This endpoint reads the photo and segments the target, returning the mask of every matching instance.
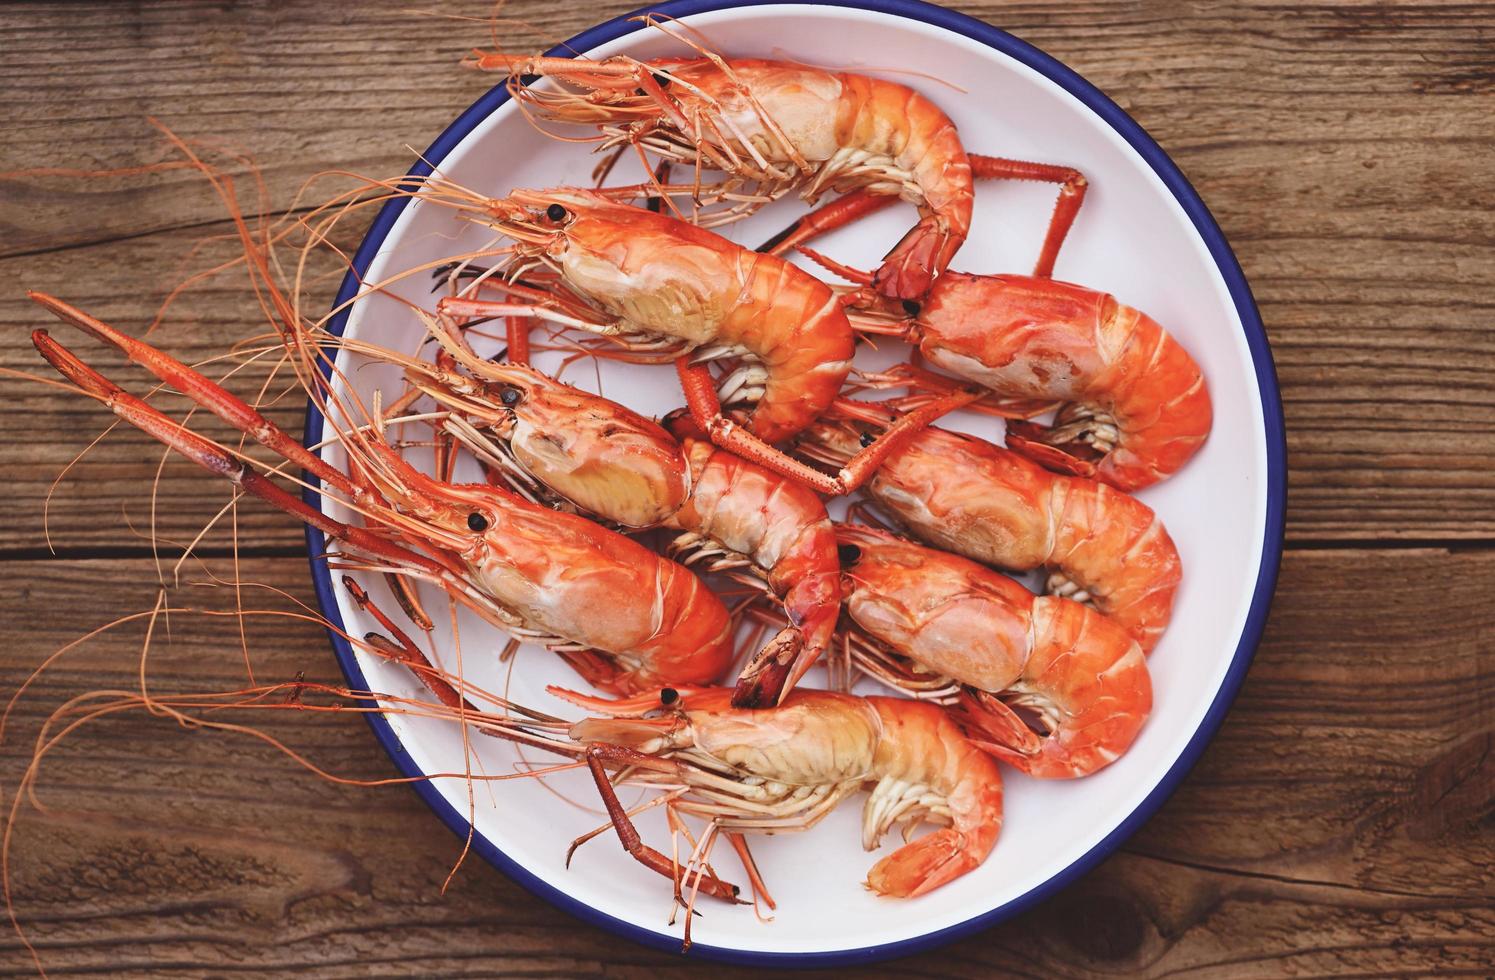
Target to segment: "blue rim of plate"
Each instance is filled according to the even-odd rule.
[[[1146,822],[1176,790],[1219,728],[1243,681],[1261,637],[1276,582],[1283,544],[1286,494],[1286,444],[1279,389],[1266,334],[1242,269],[1203,201],[1159,145],[1115,103],[1071,69],[1026,42],[972,17],[919,0],[673,0],[625,14],[581,33],[548,52],[555,57],[586,51],[644,28],[629,19],[649,11],[678,18],[718,10],[779,4],[852,8],[897,16],[946,29],[991,47],[1049,78],[1082,102],[1121,135],[1153,169],[1187,213],[1225,281],[1245,333],[1259,387],[1267,453],[1267,502],[1261,562],[1246,622],[1226,676],[1198,728],[1174,764],[1144,800],[1115,829],[1067,868],[1013,900],[955,925],[893,943],[822,952],[755,952],[694,943],[685,955],[743,965],[806,968],[865,964],[928,950],[1006,920],[1057,893],[1100,863]],[[481,834],[473,834],[472,849],[520,885],[572,915],[646,946],[679,954],[680,939],[639,927],[580,902],[527,871]],[[498,84],[460,115],[433,143],[409,175],[427,176],[478,124],[509,99],[507,89]],[[409,199],[384,204],[357,252],[335,302],[340,308],[357,294],[360,281]],[[308,526],[306,533],[315,588],[322,614],[339,629],[344,627],[326,560],[324,534]],[[407,777],[424,777],[382,714],[364,715],[397,768]],[[471,832],[469,822],[428,780],[410,784],[429,806],[460,838]],[[349,685],[355,690],[370,690],[351,645],[332,628],[327,633]],[[315,404],[308,402],[305,442],[313,446],[322,436],[324,418]],[[343,309],[329,324],[330,331],[341,336],[351,310]],[[314,477],[308,476],[307,502],[321,506]]]

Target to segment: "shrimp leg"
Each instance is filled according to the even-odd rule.
[[[626,765],[643,764],[652,768],[659,768],[659,760],[613,745],[595,743],[587,747],[586,760],[609,817],[625,850],[641,864],[674,881],[678,892],[680,886],[679,869],[674,861],[655,849],[643,843],[636,827],[618,798],[604,766],[604,760]],[[740,887],[717,878],[702,868],[694,876],[698,881],[697,887],[708,895],[735,903],[739,901]]]
[[[1060,184],[1060,190],[1033,273],[1035,277],[1050,278],[1060,249],[1082,205],[1089,183],[1080,171],[1068,167],[973,154],[969,157],[974,177],[982,179],[1016,179]],[[758,247],[757,251],[782,255],[822,235],[883,209],[901,199],[895,196],[875,193],[863,187],[803,216]]]
[[[716,445],[783,476],[800,482],[824,494],[838,496],[851,493],[872,476],[887,457],[898,450],[915,434],[944,415],[984,398],[985,392],[963,388],[941,396],[904,415],[844,464],[834,477],[809,466],[775,448],[723,415],[714,380],[705,365],[691,363],[687,355],[675,362],[692,420]]]

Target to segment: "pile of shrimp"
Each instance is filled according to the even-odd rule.
[[[999,847],[1004,766],[1038,779],[1085,779],[1125,755],[1153,707],[1148,657],[1165,634],[1183,573],[1178,551],[1156,513],[1131,494],[1177,474],[1207,439],[1212,415],[1201,369],[1163,326],[1117,297],[1052,278],[1059,250],[1083,202],[1089,178],[1070,167],[969,153],[949,116],[925,93],[878,77],[716,53],[680,24],[648,19],[686,53],[648,61],[475,53],[466,64],[498,73],[535,126],[602,151],[594,187],[521,188],[493,198],[440,176],[369,180],[272,225],[237,221],[242,260],[284,363],[326,421],[323,444],[307,447],[203,371],[55,296],[30,295],[72,333],[36,329],[31,342],[67,385],[220,479],[314,529],[343,593],[379,627],[351,641],[363,655],[401,665],[420,685],[418,696],[294,684],[297,705],[435,717],[561,760],[517,775],[588,769],[609,818],[582,842],[611,830],[637,862],[671,881],[688,945],[696,900],[746,901],[710,860],[717,841],[728,840],[759,908],[774,902],[749,848],[754,836],[811,829],[840,803],[864,791],[862,845],[870,851],[896,825],[907,842],[872,865],[864,884],[878,895],[911,900],[973,871]],[[329,315],[311,315],[304,270],[343,220],[373,206],[416,201],[481,231],[488,244],[367,283]],[[587,690],[551,687],[561,707],[526,706],[472,684],[435,650],[433,600],[509,634],[554,651]],[[950,270],[972,233],[973,203],[979,179],[1042,180],[1060,189],[1032,274]],[[92,367],[71,346],[81,333],[103,343],[243,436],[239,447],[215,441]],[[902,199],[919,217],[875,270],[860,271],[810,249],[810,240]],[[586,362],[623,362],[654,386],[679,386],[678,410],[657,419],[562,378]],[[397,298],[421,342],[400,350],[333,330],[333,319],[373,295]],[[756,250],[724,238],[721,229],[794,191],[819,206]],[[216,713],[266,706],[283,686],[154,702],[120,694],[110,707]],[[891,337],[913,345],[908,362],[873,372],[854,367],[857,345]],[[661,806],[677,839],[669,854],[644,840],[632,817]],[[240,215],[231,181],[183,140],[176,147]],[[649,179],[608,186],[615,162],[632,153]],[[990,439],[932,424],[955,410]],[[371,363],[397,381],[371,389],[357,377]],[[616,794],[626,784],[654,794],[629,810]],[[265,463],[241,449],[253,441],[276,457]],[[400,283],[436,287],[424,304]],[[1043,570],[1039,592],[1012,576]]]

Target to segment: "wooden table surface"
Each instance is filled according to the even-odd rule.
[[[1055,54],[1120,102],[1180,164],[1220,222],[1249,276],[1271,338],[1285,402],[1291,466],[1287,553],[1267,634],[1234,710],[1192,775],[1149,825],[1082,881],[1025,915],[937,951],[885,965],[889,974],[1352,976],[1494,972],[1495,626],[1495,64],[1495,5],[1281,2],[1159,3],[969,3],[962,8]],[[699,966],[619,940],[546,905],[476,859],[440,894],[456,844],[408,787],[352,791],[311,776],[264,746],[133,713],[88,726],[49,756],[37,794],[46,814],[25,807],[13,830],[10,873],[16,910],[50,972],[113,975],[678,974]],[[112,321],[138,329],[176,279],[222,250],[223,213],[197,177],[180,172],[107,179],[12,174],[33,167],[104,169],[150,164],[170,155],[146,119],[241,148],[263,166],[268,206],[283,208],[306,175],[330,167],[393,175],[491,81],[454,66],[486,28],[408,11],[398,0],[354,5],[150,2],[6,4],[0,8],[0,365],[42,373],[25,333],[46,320],[21,294],[26,287],[57,292]],[[149,528],[167,557],[227,500],[227,491],[174,460],[162,468],[155,510],[148,502],[162,454],[133,431],[115,431],[52,489],[48,551],[41,502],[66,464],[103,426],[97,406],[47,387],[2,377],[0,524],[0,692],[12,691],[46,655],[119,614],[151,608],[159,585]],[[136,685],[142,625],[135,621],[65,655],[28,691],[0,747],[7,810],[44,718],[67,697]],[[223,621],[181,614],[151,652],[151,676],[187,689],[232,687],[244,673],[237,639]],[[186,295],[156,337],[190,361],[259,330],[238,277],[224,276]],[[377,779],[395,772],[359,717],[298,715],[267,727],[290,746],[350,777]],[[300,531],[262,507],[240,508],[241,576],[311,599]],[[338,679],[319,629],[278,620],[250,624],[258,675]],[[505,35],[514,50],[561,38],[634,4],[513,0],[504,13],[528,24]],[[235,571],[221,540],[183,573],[182,604],[223,604],[223,595],[188,584]],[[12,935],[0,939],[0,972],[30,973],[30,959]],[[284,403],[276,418],[298,426],[299,404]]]

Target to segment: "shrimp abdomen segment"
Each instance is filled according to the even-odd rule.
[[[821,499],[810,489],[702,440],[685,438],[684,445],[694,483],[690,498],[671,520],[671,526],[705,536],[750,559],[763,572],[771,590],[782,599],[790,624],[785,661],[762,674],[745,671],[746,686],[739,692],[739,707],[777,703],[821,656],[832,640],[841,604],[840,567],[834,530]]]
[[[919,816],[950,825],[911,842],[877,862],[868,873],[867,887],[879,894],[900,898],[922,895],[978,867],[995,846],[1002,824],[1002,783],[995,762],[973,746],[939,706],[902,699],[874,697],[866,700],[879,714],[882,735],[873,766],[880,779],[864,810],[864,830],[869,848],[901,812],[912,811]]]
[[[1111,332],[1118,338],[1126,337],[1125,347],[1106,373],[1096,379],[1094,390],[1114,392],[1110,400],[1123,437],[1098,466],[1097,477],[1122,488],[1138,488],[1155,483],[1177,471],[1203,444],[1212,426],[1212,405],[1202,374],[1191,356],[1152,318],[1133,308],[1120,306]]]
[[[741,297],[721,326],[717,340],[741,346],[763,363],[767,376],[762,394],[749,419],[750,430],[767,443],[778,442],[804,429],[829,407],[849,373],[854,349],[854,336],[841,303],[830,288],[791,263],[773,256],[744,251],[743,262],[748,265]]]
[[[921,220],[888,253],[874,278],[874,286],[882,295],[913,300],[923,295],[947,265],[969,233],[974,196],[971,165],[953,123],[933,102],[906,86],[860,75],[842,74],[843,92],[836,124],[837,140],[844,160],[831,164],[812,188],[826,183],[859,184],[877,193],[896,194],[919,208]],[[845,178],[859,169],[874,174],[881,167],[886,175],[853,181]]]
[[[831,692],[797,689],[779,707],[769,710],[733,709],[725,696],[703,710],[691,709],[706,699],[689,700],[687,708],[696,747],[729,765],[768,780],[796,786],[830,786],[871,779],[881,734],[882,716],[865,700]]]
[[[1086,396],[1117,352],[1107,348],[1116,341],[1108,327],[1118,304],[1104,293],[1056,281],[1019,276],[977,276],[951,272],[935,288],[918,316],[921,350],[931,362],[995,391],[1028,397],[1076,400]]]
[[[959,716],[975,738],[992,754],[1039,778],[1073,778],[1091,773],[1115,761],[1132,743],[1151,711],[1152,691],[1144,654],[1127,632],[1086,607],[1063,598],[1046,596],[1035,599],[1032,609],[1034,645],[1021,679],[1003,694],[1000,705],[990,705],[986,694],[964,700]],[[1010,708],[1038,713],[1047,735],[1020,730],[1024,722]],[[990,738],[980,742],[983,730]]]
[[[1126,493],[1095,481],[1055,475],[1050,501],[1055,531],[1051,558],[1044,563],[1059,566],[1070,582],[1084,591],[1095,608],[1129,631],[1147,654],[1156,646],[1171,618],[1174,599],[1183,574],[1178,551],[1162,522],[1150,508]]]
[[[809,273],[778,257],[756,253],[704,229],[664,215],[595,199],[574,191],[550,193],[573,206],[577,216],[565,229],[564,275],[570,286],[617,319],[616,333],[629,328],[680,339],[693,348],[705,345],[743,352],[764,367],[762,390],[748,420],[748,428],[766,443],[777,442],[804,428],[829,406],[849,372],[855,343],[851,326],[834,292]]]

